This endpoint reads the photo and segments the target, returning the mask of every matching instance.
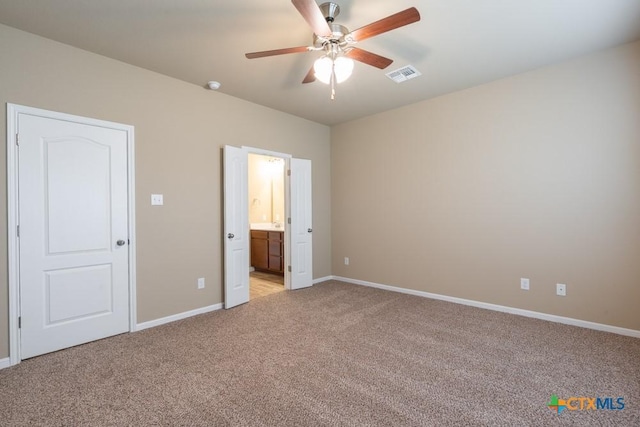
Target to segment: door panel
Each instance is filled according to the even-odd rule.
[[[113,312],[113,290],[112,270],[110,265],[103,265],[52,271],[45,273],[45,313],[45,327],[61,322],[81,319],[106,314]]]
[[[291,239],[292,243],[291,256],[291,289],[298,289],[311,286],[313,281],[312,262],[312,196],[311,173],[311,160],[291,159],[291,178],[290,182],[291,190]]]
[[[20,138],[18,170],[19,179],[20,269],[21,355],[23,359],[128,331],[129,327],[129,312],[128,245],[117,246],[117,240],[128,241],[127,151],[127,133],[120,130],[22,113],[17,118]]]
[[[259,238],[251,238],[251,265],[258,269],[266,269],[269,267],[268,262],[268,240]]]
[[[43,145],[45,171],[46,235],[49,254],[95,250],[109,250],[111,230],[110,207],[112,203],[110,191],[110,147],[87,139],[72,138],[58,139],[45,138]],[[84,224],[78,228],[76,224]]]
[[[228,146],[224,146],[224,239],[225,291],[225,308],[231,308],[249,301],[249,255],[250,241],[248,218],[248,159],[247,152],[239,148]]]

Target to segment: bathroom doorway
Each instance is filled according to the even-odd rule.
[[[267,251],[270,243],[277,243],[277,230],[283,230],[280,236],[283,251],[282,268],[284,272],[284,289],[289,290],[303,289],[313,285],[312,188],[312,160],[295,158],[290,155],[249,147],[237,147],[225,145],[222,152],[223,170],[223,196],[224,306],[226,310],[250,301],[250,269],[251,235],[249,215],[248,162],[248,154],[257,154],[284,159],[285,181],[285,215],[280,217],[280,227],[272,223],[274,230],[255,230],[259,232],[266,232]],[[273,259],[269,255],[266,263],[277,263],[279,255],[274,251]],[[272,222],[275,217],[272,212]]]
[[[285,185],[286,163],[284,158],[265,154],[248,153],[248,213],[250,233],[250,300],[264,296],[280,292],[285,290],[285,233],[286,225]]]

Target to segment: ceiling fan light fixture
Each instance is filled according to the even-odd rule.
[[[353,71],[354,63],[352,59],[342,56],[340,56],[333,60],[328,56],[324,56],[315,61],[314,66],[315,77],[323,83],[330,84],[332,71],[335,71],[336,83],[342,83],[350,77]]]
[[[245,56],[250,59],[279,55],[312,51],[324,51],[325,55],[315,61],[313,66],[307,73],[301,83],[306,84],[318,80],[330,86],[331,92],[331,100],[335,99],[336,85],[348,79],[352,73],[354,65],[353,60],[381,69],[385,68],[391,64],[393,60],[353,46],[354,44],[367,39],[410,24],[420,20],[420,14],[414,6],[354,30],[350,31],[345,27],[334,22],[335,18],[340,12],[339,6],[332,2],[326,2],[318,5],[315,0],[291,0],[293,4],[313,31],[313,45],[246,53]]]

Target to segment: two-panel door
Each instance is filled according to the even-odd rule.
[[[18,115],[19,255],[20,313],[20,355],[23,359],[128,331],[130,310],[128,241],[127,131],[31,114],[22,113]]]

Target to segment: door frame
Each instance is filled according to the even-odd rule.
[[[129,250],[128,260],[129,264],[128,275],[129,299],[129,332],[135,331],[137,318],[136,307],[136,253],[135,218],[135,169],[134,126],[35,108],[11,103],[7,103],[7,199],[8,221],[8,266],[9,322],[9,358],[10,367],[21,362],[20,347],[20,335],[18,321],[20,314],[19,239],[17,234],[19,213],[18,208],[18,155],[17,151],[18,143],[18,118],[20,114],[28,114],[50,119],[54,119],[124,131],[127,137],[127,188],[128,210],[127,216],[128,226]]]
[[[287,174],[290,169],[290,161],[293,156],[290,154],[273,151],[246,146],[239,147],[244,150],[249,154],[263,155],[273,157],[281,158],[285,161],[284,170],[285,175],[284,180],[285,214],[284,222],[285,226],[284,237],[284,286],[285,290],[291,290],[291,272],[289,272],[288,266],[291,265],[290,258],[291,243],[290,224],[286,223],[291,216],[290,195],[290,176]]]

